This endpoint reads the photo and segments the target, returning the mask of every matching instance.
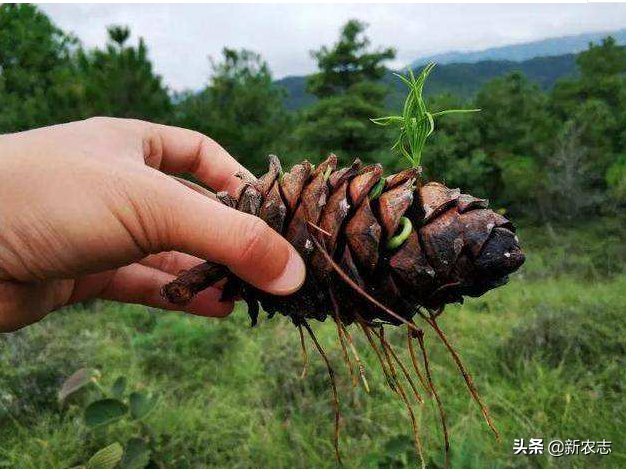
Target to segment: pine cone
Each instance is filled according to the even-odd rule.
[[[491,289],[506,283],[509,274],[518,269],[524,261],[512,223],[502,216],[487,208],[487,202],[434,182],[420,185],[420,168],[409,169],[383,179],[381,164],[362,167],[358,159],[348,168],[336,169],[337,158],[333,155],[316,167],[305,161],[294,166],[290,172],[283,174],[278,157],[270,155],[269,171],[258,180],[245,180],[237,198],[221,192],[217,197],[226,205],[260,217],[295,246],[305,261],[308,270],[305,283],[299,291],[286,297],[274,296],[258,290],[236,278],[224,267],[208,262],[191,269],[163,288],[162,294],[172,303],[186,303],[199,291],[228,276],[224,297],[243,296],[248,303],[253,326],[256,322],[260,304],[271,316],[277,312],[290,317],[297,325],[310,318],[322,320],[333,311],[333,301],[338,305],[340,318],[345,325],[354,322],[358,315],[370,322],[377,320],[398,325],[398,320],[356,291],[337,271],[337,266],[361,289],[406,320],[410,320],[419,306],[440,311],[446,303],[463,302],[463,296],[479,296]],[[398,248],[396,234],[401,225],[405,230],[412,227],[408,236]],[[329,255],[337,265],[329,262]]]

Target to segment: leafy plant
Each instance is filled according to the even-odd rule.
[[[144,469],[150,462],[150,449],[146,441],[140,438],[131,438],[127,443],[123,458],[121,462],[121,467],[124,469]]]
[[[114,469],[122,459],[122,457],[124,452],[122,446],[116,442],[100,450],[94,454],[84,466],[77,466],[73,469]]]
[[[126,376],[119,376],[108,389],[101,384],[101,375],[99,371],[85,368],[77,371],[66,380],[59,392],[59,400],[62,404],[72,395],[90,386],[99,394],[99,398],[89,403],[83,410],[83,420],[86,427],[93,432],[122,420],[134,426],[138,435],[129,439],[124,446],[117,442],[110,445],[97,452],[86,464],[77,467],[83,469],[144,469],[151,463],[158,454],[153,436],[154,432],[144,420],[158,403],[156,398],[139,391],[128,392]]]
[[[617,157],[615,162],[610,166],[607,172],[606,177],[607,184],[611,191],[611,195],[617,200],[626,201],[626,154],[622,154]]]
[[[86,425],[91,428],[94,428],[112,423],[126,416],[128,408],[124,403],[116,399],[106,398],[91,403],[84,411],[84,420]]]

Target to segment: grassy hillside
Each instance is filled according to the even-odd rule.
[[[519,71],[523,73],[531,80],[539,84],[542,89],[549,89],[554,83],[559,78],[576,74],[575,54],[566,54],[552,57],[538,57],[520,62],[510,61],[483,61],[475,63],[458,63],[446,64],[438,66],[429,78],[426,90],[427,94],[435,95],[444,92],[448,92],[463,97],[472,97],[484,83],[495,77],[504,75],[514,71]],[[285,102],[288,109],[295,110],[306,107],[315,101],[315,97],[306,92],[306,76],[293,76],[280,79],[276,83],[287,90],[287,96]],[[395,108],[403,102],[406,92],[401,82],[389,72],[383,80],[392,90],[389,100],[390,107]]]
[[[130,389],[149,391],[160,398],[155,409],[146,419],[167,469],[202,468],[336,468],[332,446],[332,411],[326,370],[311,346],[308,378],[300,380],[301,360],[297,331],[283,318],[262,321],[256,329],[249,329],[243,309],[226,320],[210,320],[105,302],[61,311],[41,323],[17,333],[0,337],[0,467],[19,469],[68,468],[86,461],[96,450],[115,441],[124,443],[141,430],[123,420],[104,429],[89,432],[82,422],[81,408],[98,394],[95,389],[86,390],[62,408],[55,398],[61,382],[79,367],[97,367],[102,373],[101,385],[108,387],[119,376],[127,376]],[[446,311],[440,322],[461,353],[493,415],[503,440],[499,444],[488,430],[444,349],[429,330],[426,337],[433,364],[433,375],[440,390],[449,421],[453,468],[624,468],[623,423],[626,418],[625,386],[626,346],[625,252],[618,223],[596,223],[586,229],[558,230],[555,239],[542,229],[522,229],[519,234],[529,252],[528,263],[509,285]],[[352,390],[331,323],[313,325],[337,370],[343,412],[341,446],[346,468],[397,469],[417,467],[405,411],[385,385],[374,356],[360,336],[356,343],[365,361],[372,393]],[[513,456],[513,439],[527,438],[611,440],[613,453],[607,456]],[[434,403],[430,400],[417,407],[429,468],[442,468],[441,438]],[[389,330],[390,338],[400,351],[404,334]]]

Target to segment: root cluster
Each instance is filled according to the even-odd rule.
[[[406,346],[412,368],[407,367],[386,336],[385,325],[366,321],[357,313],[359,327],[377,358],[389,389],[404,405],[411,424],[416,452],[422,468],[426,467],[421,431],[417,414],[427,398],[435,400],[443,435],[444,467],[450,467],[450,439],[443,401],[435,385],[426,347],[424,331],[413,323],[411,327],[406,327]],[[354,342],[348,330],[340,321],[336,321],[337,332],[343,358],[353,386],[358,387],[360,382],[368,393],[369,387],[366,377],[366,369],[358,353]],[[456,351],[452,346],[432,315],[427,317],[427,323],[441,340],[452,357],[463,378],[469,393],[478,405],[488,426],[499,439],[499,435],[491,420],[489,412],[476,389],[471,376],[465,367]],[[341,463],[342,459],[339,447],[341,422],[339,397],[337,388],[335,371],[327,355],[321,346],[309,324],[305,322],[297,329],[306,330],[327,367],[332,393],[332,402],[335,416],[334,437],[334,446],[337,460]],[[301,340],[304,362],[302,378],[307,368],[307,356],[304,336],[301,331]],[[422,366],[419,363],[418,352],[421,357]],[[349,355],[354,358],[354,365]],[[415,341],[418,345],[416,352]]]

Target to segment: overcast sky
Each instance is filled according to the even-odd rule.
[[[102,46],[106,41],[106,25],[121,24],[130,26],[135,41],[141,35],[147,43],[157,71],[172,89],[198,88],[207,82],[210,70],[207,56],[217,57],[224,46],[252,49],[262,54],[269,63],[275,77],[310,73],[316,68],[309,51],[334,42],[341,25],[351,18],[358,18],[371,24],[368,33],[374,45],[394,46],[398,51],[397,58],[390,66],[401,67],[422,56],[454,50],[474,50],[570,34],[626,28],[626,4],[620,4],[415,4],[207,4],[203,5],[147,4],[49,4],[41,6],[62,29],[73,32],[87,47]]]

